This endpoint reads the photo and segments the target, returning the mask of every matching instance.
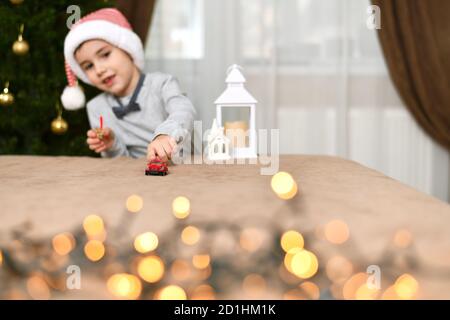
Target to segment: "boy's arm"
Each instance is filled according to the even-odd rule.
[[[193,127],[193,123],[196,113],[196,111],[190,100],[181,92],[177,79],[172,76],[168,76],[166,80],[163,82],[161,90],[161,96],[163,100],[165,109],[167,111],[168,115],[167,119],[156,128],[153,140],[159,135],[164,134],[171,136],[179,143],[183,142],[191,132]]]
[[[101,152],[101,156],[105,158],[112,158],[122,156],[130,156],[126,146],[114,132],[114,142],[111,148],[105,151]],[[89,106],[87,106],[87,110],[88,118],[90,125],[91,128],[94,129],[99,127],[100,116],[94,113]]]

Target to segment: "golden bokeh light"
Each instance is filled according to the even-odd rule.
[[[298,253],[302,251],[304,249],[298,248],[291,248],[286,254],[284,260],[284,265],[287,270],[293,274],[295,274],[294,273],[291,266],[293,257]]]
[[[199,269],[203,269],[208,267],[210,263],[210,256],[207,254],[200,254],[198,255],[194,255],[192,259],[192,263],[195,268]]]
[[[394,238],[393,240],[395,245],[400,248],[405,248],[409,247],[412,243],[413,237],[410,231],[405,229],[400,229],[395,233]]]
[[[342,289],[342,294],[344,299],[349,300],[355,300],[357,291],[363,284],[367,283],[368,275],[369,274],[361,272],[354,275],[348,279]]]
[[[194,277],[196,280],[204,281],[208,279],[211,275],[212,271],[211,265],[208,265],[206,268],[197,270],[196,275],[195,273]]]
[[[241,232],[240,237],[240,246],[245,250],[249,252],[253,252],[259,249],[261,246],[263,242],[263,235],[261,231],[255,228],[246,228]]]
[[[120,299],[126,299],[133,300],[137,299],[140,295],[142,290],[142,286],[141,282],[138,277],[131,274],[123,273],[118,273],[120,274],[115,274],[110,277],[107,281],[107,287],[109,292],[114,296]]]
[[[85,231],[88,236],[96,236],[100,234],[104,231],[104,224],[103,220],[100,216],[96,215],[89,215],[84,219],[83,223],[83,227]]]
[[[157,235],[152,232],[147,232],[139,235],[135,238],[134,243],[135,250],[140,253],[147,253],[156,249],[159,243]]]
[[[330,242],[334,244],[342,244],[346,242],[348,240],[349,236],[349,229],[346,223],[340,220],[331,220],[325,227],[325,238]]]
[[[176,259],[172,264],[171,269],[171,273],[174,278],[175,279],[181,281],[187,280],[191,275],[191,267],[187,260],[180,259]]]
[[[293,198],[296,194],[298,190],[297,185],[295,181],[289,173],[281,171],[277,173],[272,177],[271,182],[271,186],[273,191],[282,199],[287,200]]]
[[[213,288],[210,285],[206,284],[202,284],[198,286],[193,290],[190,298],[193,300],[214,300],[215,298],[215,292]]]
[[[28,278],[26,285],[28,293],[31,297],[32,299],[37,300],[46,300],[50,299],[50,289],[48,285],[42,277],[38,275],[35,275]]]
[[[187,296],[184,290],[180,287],[176,285],[170,285],[163,288],[156,293],[156,299],[161,300],[186,300]]]
[[[86,244],[84,248],[84,250],[86,257],[90,260],[95,262],[98,261],[103,258],[103,257],[105,253],[105,248],[102,242],[97,240],[89,240]]]
[[[306,299],[303,293],[300,289],[290,289],[283,294],[283,299],[286,300],[304,300]]]
[[[138,195],[132,194],[134,195],[129,196],[126,201],[126,207],[129,212],[136,213],[142,210],[143,206],[143,198]]]
[[[261,275],[257,274],[248,274],[244,279],[242,285],[243,291],[248,295],[252,297],[256,297],[261,295],[265,293],[266,287],[266,281]]]
[[[378,296],[380,291],[379,289],[370,287],[366,284],[368,283],[364,283],[356,290],[355,297],[356,300],[373,300],[377,299]]]
[[[308,299],[313,300],[318,300],[320,297],[320,290],[318,286],[314,283],[309,281],[305,281],[299,285],[299,287]]]
[[[142,279],[147,282],[152,283],[158,282],[163,276],[165,271],[164,264],[161,258],[157,256],[148,256],[139,260],[137,268],[137,272]]]
[[[288,200],[293,198],[297,194],[298,190],[297,184],[295,183],[293,188],[288,193],[284,194],[277,194],[279,198],[280,198],[284,200]]]
[[[75,240],[72,234],[68,233],[61,233],[53,237],[52,241],[52,245],[55,252],[60,255],[66,255],[72,251],[75,247]]]
[[[183,219],[187,217],[190,213],[190,203],[189,199],[183,196],[179,196],[173,200],[172,205],[173,214],[174,214],[176,218],[181,219]]]
[[[1,250],[0,251],[0,268],[2,266],[3,260],[3,254]]]
[[[381,298],[383,300],[399,300],[401,299],[397,294],[395,290],[395,286],[393,285],[389,287],[388,287],[384,292]]]
[[[302,235],[298,232],[293,230],[289,230],[282,235],[280,242],[282,249],[286,252],[294,248],[298,248],[303,249],[304,245],[304,239]]]
[[[419,285],[416,279],[412,276],[408,274],[403,274],[403,275],[399,277],[396,281],[394,285],[395,291],[397,295],[401,299],[406,300],[415,299],[419,288]]]
[[[188,226],[184,228],[181,234],[181,238],[184,243],[188,245],[194,245],[199,241],[200,237],[200,233],[199,229],[193,226]]]
[[[328,260],[326,267],[326,273],[328,277],[332,282],[336,283],[340,283],[348,279],[352,275],[353,271],[353,265],[349,260],[344,257],[340,256],[334,256]]]
[[[297,285],[301,280],[288,270],[287,269],[284,263],[282,263],[278,268],[278,274],[281,279],[281,280],[290,285]]]
[[[319,264],[316,256],[311,252],[307,250],[302,250],[296,253],[292,258],[291,265],[292,272],[298,277],[302,279],[307,279],[313,277],[317,273]]]

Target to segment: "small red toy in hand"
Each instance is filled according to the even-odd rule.
[[[159,157],[157,157],[153,160],[148,162],[147,167],[145,171],[145,175],[159,175],[163,176],[168,174],[168,168],[167,163],[163,162]]]

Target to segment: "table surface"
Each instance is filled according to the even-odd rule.
[[[235,222],[247,227],[275,222],[286,229],[295,229],[306,234],[317,234],[330,220],[339,219],[346,223],[350,231],[350,240],[341,245],[334,245],[319,236],[315,239],[307,238],[307,247],[318,253],[321,271],[325,273],[325,260],[334,255],[340,254],[361,262],[360,269],[382,261],[396,231],[400,229],[408,229],[413,236],[412,253],[421,266],[413,272],[420,285],[419,298],[450,298],[450,262],[450,205],[416,190],[355,162],[335,157],[324,156],[280,155],[280,171],[288,171],[297,182],[299,191],[296,197],[287,201],[278,198],[270,188],[271,175],[260,175],[261,164],[233,165],[181,164],[169,167],[170,174],[164,177],[144,175],[145,163],[143,159],[120,158],[110,159],[77,157],[0,156],[0,199],[1,207],[0,244],[4,245],[9,239],[7,235],[11,229],[26,221],[32,222],[31,236],[39,238],[52,236],[80,225],[88,214],[100,214],[110,226],[123,222],[126,198],[135,193],[143,198],[144,204],[142,211],[134,215],[129,231],[132,236],[150,230],[158,234],[169,232],[176,222],[172,212],[172,202],[175,197],[182,195],[190,199],[191,209],[190,222],[209,221],[218,223]],[[65,294],[63,298],[79,297],[98,298],[109,297],[102,291],[88,290],[93,284],[84,291]],[[398,266],[397,275],[407,272]]]

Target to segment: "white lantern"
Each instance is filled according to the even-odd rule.
[[[240,66],[234,64],[228,68],[226,81],[227,85],[226,89],[215,102],[216,106],[216,118],[219,126],[225,127],[225,134],[231,138],[232,151],[231,151],[233,158],[257,158],[256,139],[255,112],[257,101],[244,87],[245,79],[240,70]],[[228,121],[224,116],[224,112],[228,112],[229,114],[233,114],[233,109],[235,115],[242,115],[242,111],[244,111],[246,119],[238,119],[238,121]]]

